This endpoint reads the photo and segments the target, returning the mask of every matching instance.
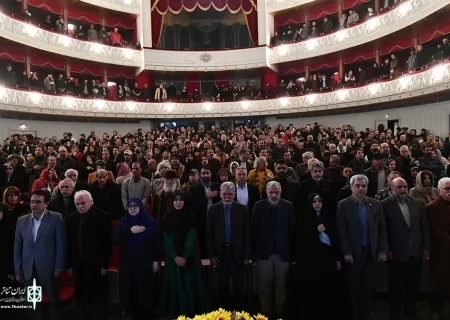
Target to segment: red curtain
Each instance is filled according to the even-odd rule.
[[[153,47],[157,47],[161,37],[164,15],[169,11],[174,14],[179,14],[183,9],[189,12],[193,12],[197,8],[206,11],[212,7],[217,11],[221,11],[228,9],[232,14],[236,14],[242,10],[246,16],[247,24],[250,34],[256,46],[258,38],[257,27],[257,0],[152,0],[151,14],[152,20],[152,43]]]

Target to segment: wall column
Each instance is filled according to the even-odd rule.
[[[267,14],[266,2],[262,0],[257,3],[258,27],[258,41],[257,45],[261,46],[262,45],[270,45],[270,40],[274,33],[274,16],[268,13]]]
[[[71,71],[71,67],[70,58],[66,58],[65,65],[65,72],[67,77],[70,77]]]
[[[142,0],[141,14],[137,16],[136,22],[137,34],[137,40],[141,43],[142,47],[152,47],[151,24],[151,5],[150,0]]]
[[[345,73],[344,66],[344,61],[342,57],[340,57],[338,61],[338,71],[341,79],[345,78],[344,77],[344,71]]]
[[[343,7],[343,0],[339,0],[338,3],[338,27],[340,23],[340,19],[342,15],[344,10],[343,9],[344,5]]]
[[[32,70],[31,69],[31,62],[30,51],[29,47],[26,47],[25,64],[25,69],[27,73],[27,75],[29,78],[31,74],[30,74]]]
[[[108,71],[106,66],[105,66],[102,73],[102,81],[106,83],[107,85],[108,81]]]
[[[26,9],[28,9],[28,0],[23,0],[21,1],[22,11],[24,11]]]
[[[380,0],[374,0],[374,11],[378,13],[380,9]]]
[[[381,50],[378,48],[376,48],[375,51],[375,62],[379,65],[380,65],[381,59]]]
[[[413,40],[413,44],[414,48],[417,48],[417,44],[418,45],[420,44],[420,40],[419,37],[414,37]]]
[[[306,59],[304,63],[305,71],[305,79],[309,79],[310,70],[309,63],[309,59]]]

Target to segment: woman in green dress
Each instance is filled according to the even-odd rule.
[[[178,191],[174,194],[173,207],[170,211],[166,213],[162,221],[163,241],[163,246],[165,253],[165,261],[162,303],[164,314],[169,316],[176,317],[180,315],[185,315],[190,316],[208,311],[208,305],[203,283],[202,279],[201,262],[198,254],[197,245],[197,233],[195,216],[194,212],[185,205],[185,196],[183,192]]]

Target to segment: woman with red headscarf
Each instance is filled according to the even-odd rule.
[[[56,186],[57,186],[60,180],[57,175],[54,169],[45,168],[41,173],[40,177],[34,181],[34,182],[32,186],[32,192],[39,189],[47,190],[51,193],[55,187]]]

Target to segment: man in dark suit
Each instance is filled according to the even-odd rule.
[[[268,198],[268,195],[266,191],[267,184],[272,181],[275,181],[279,183],[281,187],[281,198],[295,204],[296,199],[297,185],[298,185],[296,181],[292,180],[287,177],[288,167],[286,161],[282,159],[275,162],[275,177],[267,182],[263,189],[262,198]]]
[[[202,258],[207,258],[208,254],[205,241],[207,216],[207,212],[212,205],[220,201],[219,192],[220,184],[215,182],[211,182],[212,173],[210,167],[202,167],[200,174],[201,183],[196,185],[191,188],[190,206],[196,214],[198,236]]]
[[[75,203],[77,210],[69,215],[66,219],[67,237],[67,267],[75,279],[75,295],[80,314],[80,319],[106,319],[108,310],[108,277],[107,277],[112,248],[111,238],[112,234],[112,222],[109,214],[94,207],[92,196],[88,191],[82,190],[75,194]]]
[[[52,199],[51,202],[50,207],[53,211],[60,212],[65,219],[69,214],[77,210],[74,201],[74,193],[75,183],[70,178],[65,178],[59,182],[58,187],[60,191],[60,195],[57,197]]]
[[[59,294],[58,277],[64,268],[65,262],[66,235],[63,218],[60,213],[50,211],[46,210],[50,200],[50,193],[45,190],[35,190],[31,195],[30,206],[32,213],[28,215],[20,217],[17,222],[14,247],[14,260],[16,280],[21,283],[24,282],[26,287],[33,285],[33,281],[36,280],[36,285],[42,287],[42,291],[46,294],[49,300],[50,308],[50,319],[62,319],[62,308]],[[40,308],[42,303],[36,303],[37,310],[32,310],[32,319],[42,319],[42,314]]]
[[[295,227],[295,215],[294,208],[291,202],[281,199],[282,187],[280,183],[276,181],[269,181],[266,186],[267,199],[262,200],[256,203],[254,208],[251,228],[252,258],[258,261],[260,292],[259,296],[260,300],[261,309],[264,314],[269,315],[276,313],[274,319],[282,318],[286,312],[286,306],[287,296],[286,289],[287,285],[286,283],[291,257]]]
[[[59,178],[63,180],[65,172],[70,169],[76,169],[77,165],[76,160],[68,155],[68,153],[67,149],[63,146],[62,145],[59,149],[59,156],[56,160],[56,165],[55,169]]]
[[[385,215],[388,234],[388,242],[390,250],[388,264],[390,315],[392,320],[401,319],[401,306],[404,301],[404,312],[408,319],[416,319],[416,305],[417,295],[422,273],[422,259],[429,259],[429,229],[421,201],[408,195],[408,185],[405,179],[397,178],[391,181],[391,188],[393,195],[382,201],[382,204]]]
[[[352,191],[352,196],[340,201],[337,208],[337,229],[342,252],[347,268],[347,278],[349,286],[350,300],[352,316],[353,320],[365,319],[369,319],[373,279],[375,276],[375,260],[381,261],[385,261],[387,257],[387,236],[386,223],[382,206],[380,201],[366,197],[369,182],[367,177],[363,175],[355,175],[350,180],[350,187]]]
[[[234,201],[235,193],[235,185],[231,182],[224,182],[220,188],[220,196],[223,200],[209,207],[207,218],[207,226],[206,233],[208,254],[212,264],[217,266],[218,274],[218,287],[219,299],[218,304],[222,307],[234,310],[242,310],[244,306],[245,274],[245,265],[250,263],[250,241],[249,214],[246,206]],[[229,293],[229,283],[231,277],[233,288],[233,296],[230,300]]]
[[[251,213],[253,212],[253,208],[255,203],[260,200],[260,194],[258,188],[255,186],[247,184],[247,172],[248,174],[246,167],[241,166],[236,169],[235,177],[236,179],[236,195],[234,199],[237,202],[247,206],[250,217],[249,217],[251,222]]]
[[[320,160],[314,159],[309,162],[308,169],[311,173],[312,178],[303,181],[298,184],[295,203],[297,206],[297,211],[304,207],[307,202],[307,199],[310,193],[318,193],[320,196],[324,204],[334,213],[336,209],[336,201],[337,189],[333,182],[329,180],[323,178],[324,169],[324,165]]]

